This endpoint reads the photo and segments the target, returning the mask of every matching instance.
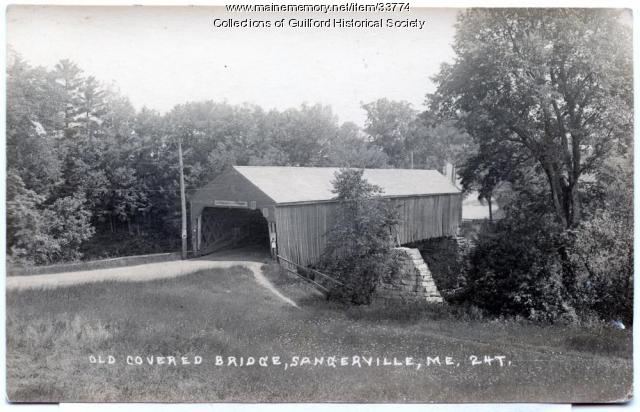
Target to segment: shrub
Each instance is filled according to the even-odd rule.
[[[554,222],[553,211],[538,200],[541,195],[536,191],[521,190],[509,203],[504,205],[505,218],[492,225],[484,225],[478,234],[475,247],[469,254],[468,270],[465,276],[464,289],[460,297],[464,302],[477,306],[492,315],[521,316],[540,321],[552,321],[564,316],[572,316],[572,309],[566,300],[565,269],[560,253],[564,245],[562,236],[563,228]]]
[[[24,184],[18,175],[9,171],[7,180],[8,190],[7,214],[8,218],[7,242],[10,253],[10,260],[14,262],[32,264],[45,264],[78,259],[82,256],[79,250],[82,243],[93,235],[94,230],[90,223],[90,212],[86,209],[84,196],[79,194],[71,196],[59,198],[49,205],[44,205],[44,198],[33,191],[25,188]]]
[[[585,313],[594,312],[604,319],[618,319],[630,324],[633,308],[633,289],[632,285],[633,267],[633,231],[629,229],[632,222],[616,219],[608,209],[598,212],[593,218],[581,224],[578,228],[567,233],[567,241],[569,245],[569,258],[576,271],[576,284],[574,300],[575,306]]]
[[[368,183],[363,177],[363,170],[345,169],[338,172],[333,182],[334,188],[333,192],[337,194],[338,205],[335,223],[327,233],[327,246],[318,266],[322,270],[337,276],[344,286],[332,288],[328,297],[356,304],[368,304],[379,280],[393,268],[393,258],[391,252],[393,245],[393,229],[397,222],[396,213],[388,201],[380,196],[382,189]]]
[[[80,249],[83,260],[104,259],[108,258],[141,255],[168,252],[179,250],[180,246],[178,237],[160,228],[146,228],[143,234],[139,235],[131,234],[126,231],[120,231],[112,232],[110,231],[98,230],[92,238],[84,242]]]
[[[462,300],[478,306],[495,315],[522,315],[534,320],[570,323],[594,317],[606,320],[618,319],[630,324],[632,315],[633,238],[631,208],[616,207],[591,210],[577,227],[569,229],[560,227],[543,207],[536,209],[537,203],[522,202],[522,198],[514,201],[506,210],[507,217],[493,226],[485,226],[478,236],[477,245],[470,255],[468,272],[465,276],[466,285],[463,292]]]
[[[538,320],[554,320],[569,310],[563,299],[562,268],[557,249],[558,245],[550,234],[535,227],[514,227],[508,223],[497,224],[495,231],[481,233],[476,249],[472,253],[465,291],[465,296],[469,302],[496,315],[522,315]]]

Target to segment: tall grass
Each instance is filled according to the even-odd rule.
[[[415,401],[588,401],[625,398],[631,383],[630,336],[627,330],[609,338],[620,345],[613,351],[592,351],[592,343],[585,348],[575,336],[591,333],[588,329],[544,327],[523,323],[458,318],[445,306],[426,306],[422,308],[350,307],[327,301],[269,265],[263,271],[283,293],[297,301],[301,309],[290,307],[257,284],[249,271],[241,267],[224,270],[207,270],[179,278],[136,283],[108,282],[55,289],[10,292],[7,296],[7,358],[8,392],[12,401],[355,401],[364,402]],[[451,356],[463,360],[472,355],[504,354],[515,363],[509,368],[459,366],[418,371],[405,368],[261,368],[221,368],[214,365],[215,356],[350,356],[354,355],[389,356]],[[125,355],[203,356],[202,366],[164,367],[154,365],[128,366],[122,361]],[[113,355],[119,359],[115,365],[90,364],[90,355]]]

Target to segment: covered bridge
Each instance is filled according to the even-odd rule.
[[[301,265],[311,264],[318,260],[325,246],[325,235],[332,225],[337,204],[332,183],[339,168],[310,167],[234,166],[190,196],[191,246],[196,255],[209,253],[224,247],[254,242],[262,243],[266,249],[275,242],[278,254]],[[455,235],[461,220],[462,195],[459,189],[445,176],[434,170],[410,169],[365,169],[363,177],[370,183],[382,188],[384,197],[391,199],[399,212],[400,222],[397,229],[399,243],[404,244],[424,239]]]

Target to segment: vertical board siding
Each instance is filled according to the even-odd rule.
[[[276,226],[278,249],[280,255],[301,265],[307,265],[317,262],[325,247],[327,231],[332,227],[337,203],[333,202],[324,203],[289,205],[279,205],[275,209]],[[462,209],[462,194],[447,194],[430,196],[399,198],[392,198],[391,201],[398,212],[400,220],[397,229],[399,242],[403,244],[425,239],[447,236],[455,236],[461,220]]]

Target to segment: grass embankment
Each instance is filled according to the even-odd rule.
[[[309,288],[269,267],[264,271],[280,291],[298,302],[300,309],[286,305],[256,283],[249,271],[239,267],[228,270],[209,270],[179,278],[142,283],[102,283],[47,290],[10,292],[7,297],[7,365],[9,397],[15,401],[357,401],[361,402],[446,401],[596,401],[626,398],[631,384],[631,333],[601,326],[589,329],[542,326],[511,322],[494,322],[455,316],[443,306],[427,306],[417,309],[370,307],[345,308],[311,292]],[[370,356],[426,361],[426,356],[440,356],[442,366],[338,366],[270,367],[250,366],[215,366],[216,356],[250,357],[280,356],[282,364],[291,362],[293,356],[339,357]],[[127,365],[126,356],[184,356],[192,363],[196,356],[202,357],[201,365]],[[470,356],[506,356],[504,365],[470,365]],[[115,357],[113,365],[90,363],[90,356]],[[446,356],[452,357],[457,366],[444,366]]]

